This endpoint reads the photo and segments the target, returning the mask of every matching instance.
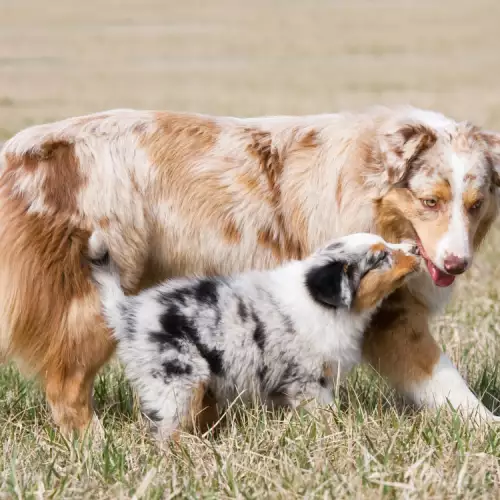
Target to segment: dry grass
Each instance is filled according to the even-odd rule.
[[[368,104],[406,102],[435,109],[500,129],[499,1],[495,0],[417,1],[251,0],[174,1],[166,0],[50,1],[18,0],[0,3],[0,139],[29,124],[112,107],[166,108],[223,114],[308,113],[363,107]],[[68,442],[52,429],[42,395],[33,384],[21,378],[11,365],[0,370],[0,438],[4,452],[0,462],[0,497],[128,498],[133,495],[151,498],[378,498],[494,498],[500,495],[500,431],[469,428],[452,416],[411,412],[377,377],[359,369],[340,392],[340,413],[327,409],[316,414],[269,415],[256,408],[231,413],[228,424],[217,436],[187,437],[164,453],[153,447],[140,418],[132,392],[116,366],[109,367],[96,384],[96,400],[107,434],[100,444]],[[500,269],[496,264],[496,250],[500,245],[500,229],[496,228],[446,314],[435,322],[434,331],[489,408],[497,408],[500,385],[497,375],[500,304],[498,300]]]

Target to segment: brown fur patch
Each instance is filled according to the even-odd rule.
[[[6,154],[6,171],[12,171],[15,176],[20,174],[19,169],[32,173],[36,171],[43,173],[43,180],[41,188],[43,195],[43,199],[48,208],[54,213],[66,212],[73,213],[77,210],[77,195],[86,182],[81,173],[79,162],[74,149],[74,145],[68,141],[62,140],[47,141],[39,145],[39,150],[34,150],[21,155]]]
[[[468,187],[463,194],[463,201],[464,205],[467,210],[470,210],[473,205],[479,201],[480,201],[484,200],[484,196],[482,192],[480,190],[473,188]]]
[[[432,186],[432,195],[440,201],[449,202],[452,198],[452,191],[449,182],[442,180],[444,181],[434,182]]]
[[[211,393],[206,383],[200,383],[195,389],[194,387],[188,414],[185,419],[181,422],[181,429],[190,432],[206,432],[216,423],[219,417],[216,400]]]
[[[219,127],[213,121],[192,115],[186,115],[163,112],[158,112],[156,116],[156,123],[157,127],[153,134],[146,134],[139,137],[142,146],[149,151],[152,163],[157,166],[163,175],[172,175],[184,171],[195,159],[200,157],[209,149],[213,147],[220,131]]]
[[[292,237],[287,236],[286,232],[274,231],[270,228],[258,230],[258,244],[271,250],[275,258],[279,261],[287,259],[302,259],[305,253],[305,250],[299,241]]]
[[[386,136],[388,148],[383,154],[382,162],[383,166],[387,173],[387,179],[390,185],[401,181],[406,173],[406,168],[412,163],[425,151],[434,145],[437,140],[437,137],[434,131],[422,124],[416,124],[411,123],[402,125],[395,133]],[[367,150],[364,154],[371,154],[372,160],[376,160],[374,153]]]
[[[222,188],[218,180],[211,173],[195,172],[193,166],[203,159],[216,144],[220,131],[219,126],[212,120],[197,116],[162,112],[155,114],[156,128],[152,133],[148,131],[138,134],[139,145],[147,152],[157,176],[150,195],[155,202],[167,199],[187,221],[192,220],[192,214],[196,213],[197,222],[222,232],[222,237],[227,230],[227,221],[232,200],[228,193]]]
[[[315,129],[311,129],[302,137],[298,140],[298,147],[301,148],[315,148],[319,146],[319,142],[318,133]]]
[[[250,135],[250,141],[246,148],[248,153],[258,159],[261,170],[267,178],[269,190],[272,194],[274,202],[279,204],[280,193],[279,182],[283,169],[283,163],[280,157],[277,149],[273,147],[271,134],[269,132],[256,129],[244,129]]]
[[[376,269],[367,273],[365,277],[361,280],[354,303],[354,309],[360,311],[373,308],[378,303],[403,284],[405,277],[418,269],[419,263],[419,257],[408,255],[400,251],[395,251],[393,254],[393,265],[391,269],[385,271],[381,271]]]
[[[405,239],[415,239],[415,232],[409,219],[417,216],[412,208],[412,203],[411,194],[405,189],[393,189],[384,197],[374,203],[374,220],[376,229],[376,233],[381,235],[387,241],[393,243],[398,243]]]
[[[386,246],[382,243],[378,243],[374,245],[373,244],[370,250],[373,252],[382,251],[386,250]]]
[[[265,175],[267,182],[267,193],[275,214],[274,225],[258,230],[257,238],[258,244],[271,250],[275,258],[280,260],[287,259],[301,259],[305,252],[303,246],[297,238],[288,228],[282,208],[281,189],[281,178],[284,166],[282,156],[286,156],[288,150],[279,151],[273,147],[272,138],[270,132],[249,128],[245,128],[243,133],[248,134],[250,139],[246,149],[249,154],[258,160],[261,172]],[[316,144],[316,135],[315,131],[310,131],[294,144],[293,149],[313,148]],[[302,225],[300,214],[296,210],[292,210],[291,225]]]
[[[337,208],[341,208],[342,203],[343,191],[343,177],[341,173],[340,173],[338,178],[337,181],[336,192],[335,194],[336,198],[336,202]]]
[[[400,132],[404,138],[404,142],[406,143],[412,139],[418,138],[413,150],[407,160],[410,162],[416,158],[419,154],[433,146],[437,140],[437,136],[432,129],[422,124],[408,124],[400,129]]]
[[[323,365],[322,370],[322,375],[325,379],[329,380],[333,380],[334,375],[334,371],[332,363],[328,363],[326,361]]]
[[[109,217],[101,217],[98,222],[98,224],[100,228],[105,230],[109,228],[110,226],[110,221]]]
[[[224,237],[226,241],[227,242],[231,244],[236,244],[240,242],[241,240],[241,234],[239,230],[235,224],[231,221],[227,221],[224,226],[223,231]]]
[[[377,371],[387,378],[398,390],[403,391],[410,389],[416,384],[431,377],[435,366],[439,359],[441,351],[429,330],[429,314],[428,309],[410,294],[406,287],[402,287],[385,300],[380,309],[375,313],[370,326],[365,335],[363,345],[363,356]]]
[[[254,175],[250,172],[243,172],[237,176],[237,181],[246,188],[247,192],[252,194],[256,194],[257,197],[261,198],[265,198],[265,191],[262,187],[259,178]]]

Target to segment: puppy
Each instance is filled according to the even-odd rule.
[[[291,261],[271,271],[252,271],[230,277],[175,279],[148,289],[135,296],[125,296],[120,286],[120,278],[112,261],[93,261],[93,276],[99,287],[104,315],[118,342],[118,354],[132,382],[139,392],[143,411],[154,424],[161,438],[171,437],[181,430],[207,429],[217,416],[216,408],[222,408],[239,396],[245,401],[256,399],[272,406],[295,407],[307,399],[320,404],[333,403],[334,381],[361,361],[361,339],[372,314],[381,302],[419,268],[418,248],[410,244],[389,244],[378,236],[361,233],[338,239],[301,261]],[[94,258],[104,250],[91,238],[89,246]]]

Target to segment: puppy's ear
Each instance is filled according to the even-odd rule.
[[[313,267],[306,273],[306,286],[313,300],[326,306],[336,308],[350,308],[354,298],[356,287],[354,281],[355,277],[354,266],[342,261],[331,261],[324,264]]]
[[[402,182],[408,173],[411,163],[424,151],[430,148],[435,143],[437,139],[436,135],[432,129],[422,124],[416,123],[401,124],[381,136],[380,143],[381,160],[383,168],[382,178],[386,187]]]

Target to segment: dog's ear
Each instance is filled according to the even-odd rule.
[[[493,183],[500,188],[500,133],[495,133],[495,132],[479,130],[475,134],[475,138],[484,144],[486,154],[492,165],[492,177]]]
[[[383,168],[382,179],[386,186],[390,186],[404,181],[412,162],[423,152],[431,147],[435,143],[437,139],[436,135],[432,129],[422,124],[416,123],[398,124],[394,129],[383,134],[380,141],[380,146],[381,160]]]
[[[348,264],[343,261],[329,261],[322,265],[313,266],[306,274],[306,286],[313,300],[326,306],[336,308],[350,308],[354,299],[356,287],[354,282],[356,273],[353,264]]]

